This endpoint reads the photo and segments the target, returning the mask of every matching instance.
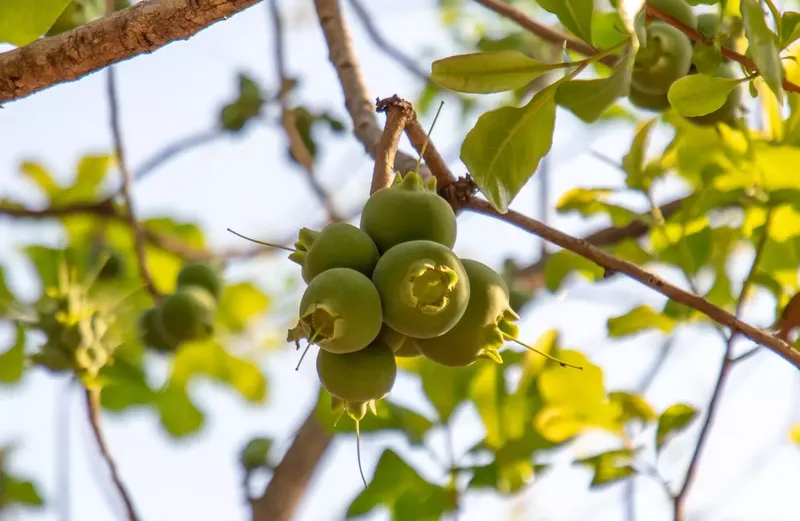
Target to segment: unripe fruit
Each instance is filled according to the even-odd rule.
[[[639,89],[633,84],[631,84],[628,96],[629,101],[636,107],[657,112],[663,112],[670,108],[670,104],[666,93],[652,94]]]
[[[390,327],[384,324],[379,336],[380,341],[384,342],[394,352],[396,357],[415,357],[421,355],[413,339],[396,331]]]
[[[678,29],[663,22],[655,21],[647,27],[647,44],[637,52],[631,82],[638,90],[652,94],[666,93],[673,82],[687,75],[691,66],[692,54],[692,47],[690,39]]]
[[[397,367],[392,350],[382,342],[376,341],[365,348],[355,352],[343,354],[335,354],[323,349],[319,350],[316,363],[318,376],[322,387],[333,396],[349,402],[368,402],[374,400],[380,400],[390,392],[396,379]]]
[[[401,345],[394,351],[395,357],[402,358],[408,358],[420,356],[422,355],[421,351],[420,351],[415,339],[409,337],[405,337],[405,339]]]
[[[138,329],[139,337],[145,346],[159,352],[165,353],[174,351],[177,347],[177,343],[167,335],[162,321],[161,310],[159,307],[151,307],[144,312],[140,317],[138,323]]]
[[[305,338],[309,343],[319,345],[321,349],[338,354],[354,352],[365,348],[377,337],[382,325],[382,304],[377,289],[369,278],[351,268],[334,268],[322,272],[309,283],[301,299],[298,324],[288,332],[287,340],[297,342]]]
[[[470,282],[470,296],[469,303],[461,320],[449,331],[438,337],[426,339],[416,339],[416,344],[423,355],[440,364],[453,367],[461,367],[470,365],[480,357],[488,358],[496,361],[501,360],[498,351],[504,344],[507,337],[515,338],[519,331],[514,321],[519,320],[518,316],[511,308],[509,302],[509,291],[502,277],[489,267],[477,261],[466,259],[461,260]]]
[[[415,338],[430,338],[438,336],[450,330],[464,315],[470,296],[469,280],[461,262],[452,250],[436,242],[421,240],[401,243],[390,249],[380,258],[373,275],[373,280],[380,296],[383,307],[383,320],[390,327],[400,333]]]
[[[449,204],[436,193],[436,182],[434,177],[426,185],[417,173],[411,172],[402,177],[397,176],[392,186],[377,191],[365,203],[361,218],[360,226],[373,240],[382,254],[397,244],[417,240],[430,240],[452,249],[456,240],[456,216]]]
[[[215,301],[211,293],[199,286],[187,286],[178,289],[174,294],[168,296],[163,302],[161,309],[161,317],[165,333],[177,343],[198,340],[204,340],[213,336],[214,330]]]
[[[737,85],[731,92],[722,106],[714,112],[702,116],[690,117],[685,118],[689,121],[697,125],[704,126],[713,126],[719,123],[723,123],[734,126],[739,115],[743,89],[741,85]],[[722,64],[718,71],[717,76],[727,78],[735,78],[734,69],[728,64]]]
[[[207,264],[200,262],[189,262],[184,265],[177,276],[176,283],[178,288],[193,286],[199,287],[210,293],[215,301],[219,299],[221,295],[223,284],[220,276],[216,270]]]
[[[331,268],[350,268],[370,278],[379,257],[378,248],[368,234],[359,228],[347,223],[331,223],[320,231],[316,231],[305,228],[300,229],[298,240],[295,244],[296,251],[289,255],[289,259],[300,265],[302,269],[302,277],[307,284],[319,274]]]
[[[691,6],[684,0],[647,0],[647,3],[678,20],[691,27],[694,29],[698,29],[698,20]]]

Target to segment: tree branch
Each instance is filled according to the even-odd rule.
[[[212,24],[229,17],[259,2],[261,0],[148,0],[119,11],[101,19],[64,33],[39,39],[25,46],[0,54],[0,103],[20,99],[54,85],[75,80],[110,65],[146,53],[150,53],[176,40],[185,40]]]
[[[719,324],[740,332],[753,341],[767,347],[796,367],[800,369],[800,351],[793,350],[792,346],[763,330],[750,325],[698,295],[683,290],[633,263],[617,258],[602,251],[585,240],[573,237],[513,211],[501,214],[492,208],[486,200],[474,199],[466,206],[467,209],[505,221],[585,258],[609,270],[623,273],[675,301],[701,312]]]
[[[121,479],[115,462],[113,458],[103,435],[100,425],[100,389],[87,389],[85,391],[85,400],[88,418],[99,452],[107,464],[113,484],[123,501],[128,521],[139,521],[130,495]]]
[[[394,165],[399,141],[408,122],[415,118],[413,110],[408,102],[395,95],[376,102],[376,111],[387,113],[385,127],[380,139],[374,165],[370,194],[384,188],[390,186],[394,177]]]

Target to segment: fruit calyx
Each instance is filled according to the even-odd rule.
[[[427,191],[437,194],[436,177],[430,177],[426,182],[417,172],[411,171],[404,176],[397,172],[393,181],[392,186],[403,190],[412,191]]]
[[[295,251],[289,254],[288,259],[301,266],[305,263],[305,258],[308,252],[316,240],[319,236],[321,232],[303,227],[298,233],[298,240],[294,243]]]
[[[341,337],[344,332],[344,320],[336,311],[332,306],[324,303],[318,303],[310,306],[300,317],[297,325],[288,331],[287,341],[293,341],[299,347],[299,341],[304,338],[311,344],[322,344]]]
[[[425,314],[433,315],[438,313],[447,307],[452,292],[458,281],[458,274],[449,267],[437,264],[430,259],[421,259],[410,266],[403,285],[402,296],[405,303]]]

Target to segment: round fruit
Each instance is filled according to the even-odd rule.
[[[406,242],[417,240],[430,240],[452,249],[456,240],[456,215],[446,200],[437,195],[435,177],[426,186],[418,174],[411,172],[404,177],[397,176],[392,186],[377,191],[365,203],[361,218],[360,227],[372,238],[380,252],[384,253],[394,246]]]
[[[197,262],[191,262],[184,265],[177,276],[176,283],[178,288],[193,286],[199,287],[211,294],[215,301],[219,299],[221,295],[223,286],[221,278],[217,272],[212,267],[205,263]]]
[[[462,263],[451,249],[438,243],[424,240],[401,243],[390,249],[380,258],[373,275],[373,280],[380,296],[383,307],[383,320],[390,327],[400,333],[415,338],[430,338],[438,336],[450,330],[463,316],[470,298],[470,284]]]
[[[378,336],[382,325],[382,306],[380,296],[372,281],[361,273],[349,268],[334,268],[323,272],[314,278],[308,285],[301,299],[298,324],[288,332],[287,340],[297,343],[302,339],[306,339],[309,343],[318,345],[324,350],[339,354],[354,352],[365,348]]]
[[[405,337],[405,339],[401,345],[394,351],[395,357],[406,358],[421,356],[422,354],[417,344],[415,339],[409,337]]]
[[[687,75],[692,63],[692,47],[690,39],[678,29],[665,23],[657,21],[647,27],[647,44],[637,52],[631,82],[638,90],[652,94],[659,94],[666,93],[673,82]]]
[[[691,6],[684,0],[647,0],[647,3],[665,13],[691,27],[694,29],[698,29],[698,20]]]
[[[349,402],[368,402],[372,400],[380,400],[390,392],[396,379],[397,367],[393,352],[387,345],[377,340],[362,350],[350,353],[340,354],[332,353],[323,349],[319,350],[316,363],[318,376],[322,387],[333,396]]]
[[[158,352],[171,352],[175,350],[177,345],[165,332],[161,314],[161,309],[158,307],[151,307],[144,312],[139,318],[138,327],[139,336],[144,345]]]
[[[215,301],[211,293],[199,286],[187,286],[179,288],[174,294],[168,296],[163,302],[161,309],[161,317],[164,330],[167,335],[178,343],[195,340],[204,340],[210,338],[214,332]]]
[[[438,337],[426,339],[416,339],[416,345],[424,356],[440,364],[453,367],[461,367],[470,365],[482,356],[493,359],[499,358],[498,350],[504,345],[506,337],[516,337],[518,333],[517,326],[513,321],[520,319],[511,308],[509,302],[509,290],[501,276],[489,267],[477,261],[466,259],[461,260],[470,282],[470,298],[466,311],[460,321],[446,333]]]
[[[723,123],[734,126],[739,115],[740,108],[742,101],[742,85],[737,85],[731,92],[725,102],[720,108],[713,112],[702,116],[688,117],[686,119],[694,124],[702,126],[713,126],[719,123]],[[718,76],[726,78],[736,78],[733,68],[730,65],[724,64],[718,70]]]
[[[300,229],[298,240],[295,244],[296,251],[289,255],[289,259],[302,266],[302,277],[307,284],[319,274],[331,268],[350,268],[370,278],[379,257],[379,253],[377,247],[369,235],[359,228],[347,223],[340,222],[329,224],[320,231],[316,231],[305,228]]]
[[[631,84],[628,98],[634,106],[644,109],[658,112],[662,112],[670,108],[670,104],[666,93],[652,94],[639,90],[635,85]]]
[[[383,324],[380,332],[378,338],[395,352],[401,347],[408,336],[398,332],[387,325]]]

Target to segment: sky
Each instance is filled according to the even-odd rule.
[[[248,406],[231,392],[206,383],[194,389],[208,415],[205,429],[192,439],[175,442],[163,434],[154,415],[143,411],[103,416],[106,437],[143,520],[165,519],[249,520],[236,455],[242,444],[255,435],[270,434],[285,448],[316,397],[316,376],[312,363],[295,373],[296,351],[284,345],[262,361],[271,386],[266,406]],[[289,236],[302,226],[318,226],[324,217],[299,170],[285,160],[285,137],[275,128],[256,123],[241,136],[224,138],[173,159],[134,187],[136,209],[141,216],[167,215],[200,223],[214,248],[242,245],[226,228],[267,240]],[[791,520],[800,500],[795,491],[800,472],[800,450],[787,443],[788,424],[799,419],[800,382],[794,368],[766,351],[734,370],[696,482],[688,499],[689,521]],[[192,37],[117,66],[123,135],[128,159],[134,170],[165,145],[214,127],[219,107],[235,94],[238,71],[246,72],[268,88],[276,87],[271,32],[266,6],[262,3]],[[120,507],[85,422],[81,396],[62,379],[34,369],[19,387],[0,391],[0,444],[15,443],[14,470],[34,477],[42,492],[57,508],[15,516],[24,521],[119,520]],[[73,83],[60,85],[5,106],[0,121],[0,197],[16,197],[38,206],[45,202],[18,174],[19,162],[30,158],[42,162],[62,179],[67,179],[81,156],[111,151],[104,70]],[[522,337],[533,341],[546,330],[558,327],[565,346],[580,349],[604,369],[608,390],[631,389],[664,340],[655,332],[612,343],[606,338],[606,320],[640,304],[663,305],[664,297],[621,277],[612,283],[594,286],[578,280],[556,295],[542,295],[520,321]],[[460,521],[498,518],[557,521],[622,519],[621,485],[599,493],[587,492],[591,474],[569,464],[569,459],[596,452],[598,440],[585,440],[557,457],[557,469],[514,498],[501,498],[484,492],[467,495]],[[591,156],[590,148],[618,160],[630,145],[634,128],[623,124],[592,129],[559,110],[553,149],[549,157],[550,201],[574,186],[621,186],[620,172]],[[284,2],[289,72],[302,78],[299,97],[308,105],[345,117],[342,95],[310,2]],[[647,396],[658,410],[680,401],[703,407],[712,389],[723,347],[717,334],[706,329],[688,328],[678,332],[675,349]],[[406,0],[399,11],[390,0],[365,1],[382,33],[413,56],[446,56],[456,51],[439,24],[433,0]],[[295,518],[299,521],[342,520],[346,507],[362,486],[355,465],[355,440],[341,437],[330,448]],[[473,214],[461,215],[456,253],[498,267],[506,256],[525,262],[537,256],[539,240],[510,226]],[[368,194],[372,163],[354,138],[332,142],[321,157],[319,175],[343,213],[358,207]],[[343,1],[370,97],[396,95],[413,99],[420,85],[374,46]],[[35,295],[36,287],[18,248],[26,243],[59,240],[54,223],[0,220],[0,261],[19,296]],[[235,265],[226,274],[231,281],[251,277],[267,290],[280,288],[297,267],[278,256]],[[638,517],[658,521],[672,518],[660,487],[647,478],[639,478],[636,505]],[[697,433],[696,426],[672,441],[659,468],[668,479],[680,480]],[[439,150],[456,152],[469,126],[459,126],[457,112],[446,104],[433,136]],[[409,454],[401,436],[371,436],[362,443],[365,472],[369,477],[383,449],[390,446]],[[482,436],[482,426],[469,408],[460,412],[455,437],[456,452],[462,452]],[[604,221],[557,215],[549,208],[546,219],[561,231],[581,235],[605,225]],[[540,217],[537,177],[516,198],[511,208]],[[401,378],[391,394],[425,412],[427,407],[414,383]],[[773,302],[765,297],[748,306],[745,318],[762,327],[771,323]],[[408,456],[428,480],[444,479],[422,452]],[[677,186],[667,183],[657,195],[664,202],[679,195]],[[741,277],[752,254],[744,251],[735,267]],[[450,165],[458,175],[467,170],[456,158]],[[0,328],[0,346],[7,342],[9,330]],[[300,294],[282,295],[290,307]],[[65,481],[69,483],[69,496],[58,497]],[[433,439],[433,449],[442,452],[442,439]],[[683,284],[675,273],[664,273],[670,280]],[[369,519],[390,519],[384,511]]]

